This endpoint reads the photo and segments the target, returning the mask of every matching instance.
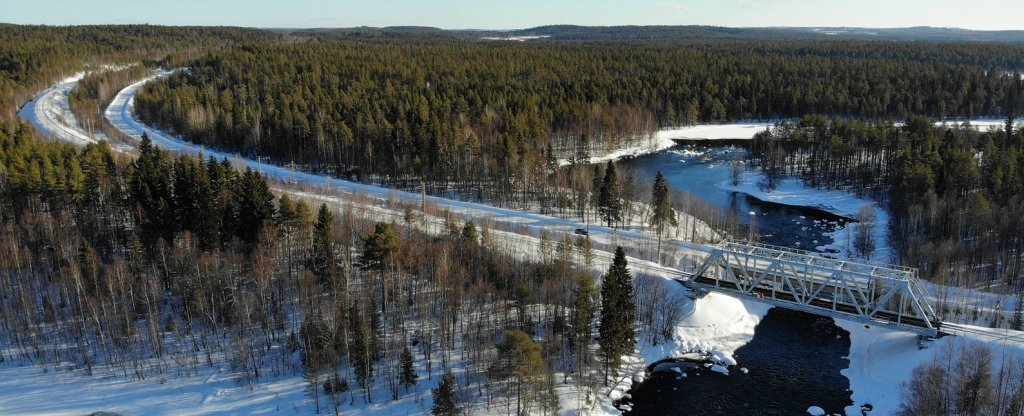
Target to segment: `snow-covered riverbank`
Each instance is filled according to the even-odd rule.
[[[754,135],[773,125],[771,122],[752,122],[748,123],[714,124],[701,124],[683,127],[662,129],[645,139],[640,140],[632,145],[623,147],[600,155],[591,155],[589,163],[602,163],[612,160],[616,160],[628,157],[635,157],[659,152],[670,148],[676,145],[675,140],[747,140],[752,139]],[[563,166],[569,164],[569,159],[560,159],[559,164]]]
[[[892,262],[892,251],[887,238],[888,234],[889,215],[887,211],[870,199],[859,197],[846,191],[818,189],[804,185],[798,178],[787,178],[782,180],[774,190],[762,189],[760,185],[765,177],[760,172],[745,172],[740,175],[739,185],[734,185],[728,181],[721,184],[721,188],[730,191],[743,193],[763,201],[794,206],[810,207],[855,220],[859,210],[866,205],[874,205],[871,236],[874,242],[874,250],[869,260],[884,262]],[[863,224],[855,222],[851,222],[822,234],[834,242],[813,247],[820,250],[837,252],[839,256],[849,258],[856,257],[853,247],[853,242]]]
[[[735,351],[747,344],[754,337],[754,329],[772,307],[767,304],[748,300],[744,300],[718,293],[709,293],[698,299],[691,299],[692,293],[669,276],[660,276],[656,283],[662,285],[669,298],[685,299],[681,305],[682,315],[673,330],[671,339],[662,341],[656,345],[640,340],[634,354],[626,357],[620,370],[621,376],[603,393],[613,400],[622,399],[635,382],[643,382],[647,366],[662,360],[679,358],[689,353],[697,352],[711,357],[721,371],[728,372],[727,367],[739,364],[734,357]]]
[[[775,125],[779,120],[773,121],[746,121],[731,123],[696,124],[691,126],[667,128],[658,131],[648,137],[633,141],[633,144],[609,151],[602,154],[591,155],[589,163],[600,163],[630,157],[635,157],[659,152],[670,148],[676,145],[675,140],[750,140],[757,134]],[[968,122],[974,128],[983,131],[993,128],[1004,128],[1005,120],[990,118],[978,118],[976,119],[950,119],[938,121],[934,124],[953,126]],[[564,166],[571,162],[567,159],[559,159],[558,164]],[[1022,122],[1017,122],[1018,127]]]
[[[873,409],[868,415],[893,415],[898,412],[903,401],[902,383],[911,379],[914,367],[936,359],[949,360],[944,356],[950,348],[955,348],[961,343],[980,344],[993,348],[992,367],[995,372],[1005,363],[1009,372],[1015,361],[1024,358],[1024,332],[1001,329],[970,327],[972,332],[949,330],[957,336],[948,336],[935,340],[925,349],[919,348],[916,335],[845,321],[836,321],[837,325],[850,333],[851,346],[849,355],[850,367],[841,373],[850,380],[853,404],[845,409],[847,416],[861,416],[861,405],[870,404]]]

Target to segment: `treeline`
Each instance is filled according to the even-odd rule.
[[[345,175],[374,175],[395,183],[420,177],[434,183],[486,181],[487,185],[538,181],[552,159],[569,156],[581,145],[593,153],[640,141],[660,127],[705,121],[780,118],[816,113],[863,118],[900,117],[917,114],[936,116],[998,116],[1006,113],[1004,95],[1013,80],[995,67],[983,66],[981,58],[958,58],[970,45],[932,44],[921,47],[935,55],[919,55],[916,43],[881,52],[891,44],[855,41],[810,43],[806,48],[788,48],[771,42],[671,43],[500,43],[447,39],[356,39],[341,37],[312,43],[262,45],[207,55],[170,79],[148,85],[136,98],[142,119],[208,145]],[[1005,48],[1018,58],[1020,46],[1001,44],[990,47]]]
[[[798,123],[784,124],[757,136],[751,146],[755,164],[764,174],[766,187],[771,187],[781,177],[796,176],[813,187],[846,189],[869,194],[883,201],[891,216],[889,231],[899,262],[921,268],[923,275],[937,282],[963,287],[983,287],[995,290],[1020,292],[1023,288],[1024,222],[1020,221],[1024,214],[1024,130],[1012,128],[1009,122],[1004,128],[981,131],[961,125],[936,126],[926,117],[912,117],[902,126],[818,117],[807,117]]]
[[[968,416],[1016,416],[1024,412],[1024,360],[1010,352],[994,352],[991,344],[957,338],[951,341],[930,360],[915,367],[910,379],[902,383],[903,402],[897,415],[902,416],[930,415],[939,416],[957,415]]]
[[[238,171],[225,161],[175,158],[144,139],[136,160],[116,156],[105,143],[78,148],[34,139],[28,126],[0,127],[0,346],[0,360],[143,380],[159,376],[194,377],[227,365],[240,384],[251,385],[280,377],[303,377],[316,406],[339,412],[351,403],[385,402],[424,394],[435,378],[444,380],[433,393],[436,414],[482,407],[553,413],[560,407],[555,389],[572,379],[572,391],[591,396],[634,341],[634,332],[659,341],[675,323],[650,314],[678,308],[679,301],[650,279],[638,295],[647,301],[638,313],[617,313],[636,306],[623,250],[619,250],[602,293],[618,306],[604,308],[609,329],[597,328],[596,319],[602,301],[588,265],[594,255],[586,238],[542,239],[540,262],[524,262],[505,253],[514,251],[486,227],[448,217],[439,236],[421,233],[423,214],[411,208],[390,222],[358,207],[338,210],[275,196],[261,176],[252,170]],[[459,363],[457,377],[446,372]]]
[[[12,121],[18,106],[55,81],[86,69],[95,69],[104,64],[122,64],[163,61],[169,65],[179,65],[211,49],[226,48],[244,44],[268,42],[284,38],[281,34],[263,30],[223,27],[176,27],[141,25],[67,26],[35,26],[0,24],[0,120]]]

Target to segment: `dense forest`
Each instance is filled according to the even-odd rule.
[[[659,314],[679,304],[650,284],[634,295],[624,252],[620,248],[598,295],[598,280],[586,265],[592,255],[585,240],[556,239],[540,262],[527,262],[505,254],[511,251],[485,227],[451,220],[440,235],[423,234],[413,210],[401,221],[383,222],[367,210],[318,208],[274,194],[256,171],[237,171],[226,161],[173,157],[144,138],[136,160],[115,156],[106,144],[73,147],[34,139],[28,126],[0,127],[0,202],[0,343],[5,344],[0,360],[29,360],[45,367],[72,364],[86,374],[117,374],[138,380],[169,374],[193,376],[226,361],[244,386],[282,376],[301,376],[309,385],[310,398],[337,413],[347,404],[396,399],[416,390],[417,377],[448,380],[452,362],[460,362],[459,377],[440,401],[464,410],[467,406],[527,409],[551,414],[560,407],[553,389],[571,375],[580,391],[592,395],[632,346],[635,334],[658,340],[674,325]],[[634,296],[649,300],[637,325],[634,310]],[[595,319],[599,310],[607,312],[599,329]]]
[[[631,42],[488,42],[451,38],[345,36],[347,32],[312,32],[311,41],[298,44],[267,44],[208,54],[164,81],[147,85],[135,99],[142,119],[206,145],[253,155],[269,156],[281,164],[359,178],[370,176],[398,186],[418,186],[421,179],[434,186],[456,185],[463,195],[483,194],[488,199],[502,198],[526,184],[549,184],[554,161],[642,142],[659,127],[701,122],[792,117],[812,113],[859,118],[904,118],[914,113],[934,116],[1002,116],[1009,79],[999,67],[1024,67],[1024,47],[1013,44],[959,44],[846,41],[842,42],[723,41]]]
[[[0,24],[0,112],[0,120],[12,121],[16,109],[35,94],[55,81],[80,71],[97,68],[101,65],[145,62],[152,64],[162,61],[168,65],[180,65],[207,51],[252,43],[273,41],[283,38],[281,34],[262,30],[224,27],[173,27],[142,25],[53,27]]]
[[[873,123],[808,116],[795,123],[785,123],[757,136],[752,145],[754,164],[764,175],[763,186],[771,188],[783,177],[796,176],[812,187],[852,190],[869,194],[880,200],[891,214],[890,235],[900,262],[920,268],[924,276],[937,282],[955,286],[1019,292],[1024,288],[1024,265],[1021,260],[1024,252],[1024,188],[1024,130],[1012,128],[1012,118],[1003,129],[982,131],[962,125],[936,126],[927,117],[913,116],[903,125]]]

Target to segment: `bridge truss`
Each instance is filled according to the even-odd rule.
[[[898,266],[828,258],[818,253],[760,244],[726,241],[717,246],[689,280],[688,284],[703,289],[719,291],[768,302],[778,306],[836,318],[858,321],[867,324],[884,326],[932,337],[937,336],[941,323],[931,306],[928,295],[918,278],[916,269]]]

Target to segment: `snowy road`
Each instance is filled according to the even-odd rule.
[[[30,121],[49,138],[79,145],[97,142],[105,138],[101,136],[94,137],[85,132],[79,125],[69,108],[68,94],[84,76],[85,72],[80,72],[39,93],[19,111],[18,115]]]
[[[359,207],[366,209],[371,208],[383,217],[395,218],[401,211],[400,205],[420,207],[424,198],[417,193],[336,179],[326,176],[307,173],[257,160],[226,152],[206,148],[145,125],[135,117],[134,96],[144,84],[157,78],[169,75],[171,71],[162,71],[120,90],[105,112],[105,117],[119,130],[129,136],[138,139],[145,132],[156,145],[177,153],[206,157],[227,158],[239,166],[246,166],[258,171],[275,182],[278,190],[295,194],[302,194],[317,201],[352,206],[353,200],[364,201]],[[440,210],[448,210],[463,219],[469,219],[530,237],[530,241],[540,242],[538,237],[546,233],[554,241],[563,233],[571,234],[578,228],[588,228],[595,250],[609,252],[597,254],[601,259],[619,244],[638,251],[652,251],[657,244],[654,234],[632,230],[616,229],[524,211],[496,207],[483,204],[426,196],[427,205]],[[24,106],[19,115],[30,121],[49,138],[79,145],[96,142],[103,138],[90,135],[79,126],[68,109],[67,96],[84,74],[78,74],[45,90]],[[676,253],[700,256],[708,250],[707,246],[667,238],[663,243],[663,251],[672,251],[664,247],[674,246]],[[662,275],[677,275],[675,268],[659,266],[646,261],[630,261],[637,267]],[[120,146],[115,149],[122,152],[131,152],[130,146]],[[528,243],[519,239],[518,244]]]

